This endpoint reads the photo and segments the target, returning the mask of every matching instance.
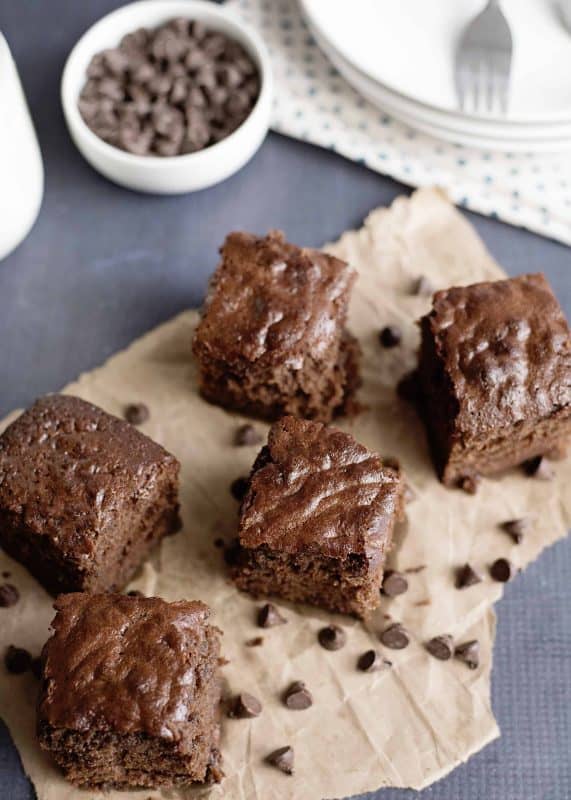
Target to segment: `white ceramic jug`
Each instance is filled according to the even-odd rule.
[[[7,256],[27,235],[35,222],[42,201],[44,180],[42,159],[35,132],[17,70],[4,36],[0,32],[0,260]]]

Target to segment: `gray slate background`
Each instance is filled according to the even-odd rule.
[[[387,204],[406,188],[322,150],[271,135],[253,161],[238,175],[219,186],[196,195],[171,199],[142,196],[117,188],[97,175],[79,156],[66,133],[58,99],[59,80],[65,57],[80,34],[100,16],[121,4],[115,0],[0,0],[0,28],[6,35],[20,69],[38,131],[46,168],[46,193],[41,215],[30,237],[0,267],[0,415],[28,403],[41,393],[56,390],[83,371],[94,367],[148,329],[202,300],[207,277],[216,264],[217,248],[228,230],[240,228],[265,233],[270,227],[282,227],[292,241],[313,246],[335,238],[345,229],[358,226],[370,208]],[[566,800],[571,796],[571,544],[565,541],[552,548],[509,587],[500,606],[493,683],[493,705],[503,736],[445,779],[421,794],[434,800]],[[567,313],[571,317],[571,260],[568,248],[491,220],[468,215],[496,258],[512,274],[542,269],[547,273]],[[6,729],[0,724],[0,799],[27,800],[33,796]],[[384,790],[367,798],[401,800],[419,796],[411,791]]]

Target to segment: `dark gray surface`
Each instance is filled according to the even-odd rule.
[[[0,267],[0,414],[30,402],[38,394],[57,389],[161,321],[202,300],[207,276],[216,264],[216,249],[229,229],[242,228],[263,232],[272,227],[282,227],[293,241],[314,246],[334,238],[346,228],[357,226],[371,208],[388,203],[405,188],[316,148],[271,136],[251,164],[223,185],[197,195],[171,199],[147,197],[119,189],[98,176],[82,160],[68,138],[59,107],[58,84],[65,56],[81,32],[98,17],[120,4],[111,0],[42,0],[4,0],[0,5],[0,27],[8,38],[21,72],[42,146],[46,168],[46,193],[41,215],[30,237]],[[565,541],[550,550],[509,588],[500,606],[493,684],[493,705],[503,737],[421,795],[438,800],[568,800],[571,796],[571,546]],[[554,285],[567,314],[571,314],[571,260],[568,248],[490,220],[468,215],[495,256],[511,274],[543,269]],[[4,726],[0,728],[0,799],[25,800],[33,796]],[[409,791],[386,790],[367,797],[400,800],[418,795]]]

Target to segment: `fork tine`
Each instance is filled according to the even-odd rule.
[[[498,94],[498,89],[497,78],[498,74],[494,67],[488,63],[487,67],[486,93],[487,107],[488,114],[492,112],[494,108],[496,98]]]

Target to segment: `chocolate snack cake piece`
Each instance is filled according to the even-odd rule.
[[[178,482],[179,464],[175,457],[127,423],[76,397],[51,394],[40,399],[7,428],[0,438],[0,543],[7,553],[19,561],[54,595],[60,592],[117,590],[123,588],[150,550],[164,536],[179,529]]]
[[[275,423],[270,429],[268,443],[260,452],[252,470],[249,488],[240,508],[239,541],[231,574],[237,586],[256,597],[277,596],[293,602],[303,602],[333,611],[362,617],[379,605],[384,563],[391,544],[395,523],[403,514],[403,481],[398,471],[384,464],[381,458],[338,429],[288,416]]]
[[[265,237],[236,232],[228,236],[221,250],[222,259],[211,281],[201,320],[194,336],[193,351],[198,362],[202,395],[210,402],[272,421],[286,414],[328,422],[336,415],[353,412],[356,407],[352,400],[360,382],[358,365],[360,352],[357,342],[345,329],[348,302],[356,274],[345,262],[316,250],[300,248],[286,242],[282,233],[273,231]]]
[[[435,466],[443,484],[452,486],[517,465],[536,456],[563,452],[571,436],[571,336],[565,317],[545,277],[540,273],[510,279],[452,288],[434,294],[432,311],[420,320],[422,340],[419,358],[420,413],[424,419]]]
[[[169,787],[214,778],[219,771],[219,630],[207,624],[209,609],[200,602],[181,601],[169,603],[160,599],[108,594],[75,593],[60,596],[55,603],[57,613],[52,624],[53,634],[44,647],[36,734],[43,750],[48,751],[72,784],[88,788],[106,788]]]

